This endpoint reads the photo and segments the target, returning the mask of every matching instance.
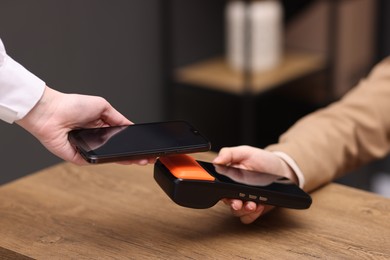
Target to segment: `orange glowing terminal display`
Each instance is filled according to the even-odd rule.
[[[189,156],[185,155],[174,155],[172,156],[160,157],[159,159],[165,166],[176,178],[180,179],[195,180],[214,181],[216,178],[211,175],[193,158]]]

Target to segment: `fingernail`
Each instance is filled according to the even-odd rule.
[[[239,210],[236,204],[235,203],[231,203],[231,207],[235,210]]]
[[[246,206],[245,206],[247,210],[252,211],[256,208],[251,204],[246,204]]]

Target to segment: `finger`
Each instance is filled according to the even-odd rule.
[[[232,162],[233,155],[235,148],[225,147],[219,151],[217,158],[214,158],[213,163],[218,164],[228,164]]]
[[[218,164],[231,164],[240,163],[248,158],[248,153],[250,153],[250,150],[248,146],[239,146],[235,147],[225,147],[221,149],[218,155],[213,161],[213,163]]]
[[[256,203],[252,201],[247,201],[246,203],[245,201],[244,208],[245,210],[249,212],[252,212],[256,210],[257,208],[257,203]]]
[[[104,111],[103,111],[101,116],[105,123],[106,123],[112,126],[121,125],[126,125],[133,124],[132,122],[125,117],[108,103],[104,98],[102,101],[103,103],[104,101]]]
[[[69,158],[65,157],[68,155],[64,154],[66,155],[61,154],[57,154],[58,156],[67,161],[69,161],[75,164],[80,166],[90,164],[76,151],[75,151],[73,147],[68,148],[74,150],[74,151],[70,152],[73,154],[68,157]],[[52,153],[56,154],[55,152]],[[67,150],[70,151],[72,150]]]
[[[264,205],[258,204],[256,210],[248,214],[246,214],[240,217],[240,221],[244,224],[248,224],[252,223],[261,216],[264,211],[265,208]]]
[[[126,165],[130,165],[135,164],[143,166],[149,164],[149,160],[147,159],[141,159],[137,160],[132,160],[120,161],[116,162],[117,164]]]
[[[236,215],[240,215],[242,214],[241,212],[243,205],[243,201],[239,200],[234,199],[230,200],[230,204],[231,210],[233,214],[233,215],[238,216]]]
[[[231,207],[232,213],[234,216],[241,217],[245,215],[250,214],[256,211],[257,207],[257,204],[254,202],[249,201],[247,202],[243,202],[240,200],[235,200],[234,203],[231,204]]]
[[[225,199],[221,199],[221,200],[225,205],[230,206],[231,204],[231,200],[229,199],[223,198]]]

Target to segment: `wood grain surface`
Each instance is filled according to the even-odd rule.
[[[390,259],[390,200],[377,195],[336,184],[327,185],[312,194],[313,202],[312,207],[307,210],[276,209],[249,226],[241,224],[237,218],[231,216],[229,209],[221,203],[209,209],[199,210],[180,207],[170,200],[153,179],[153,166],[127,166],[112,164],[79,167],[68,163],[62,163],[0,187],[0,255],[20,257],[40,259],[253,259]],[[213,154],[197,154],[197,158],[210,161]]]

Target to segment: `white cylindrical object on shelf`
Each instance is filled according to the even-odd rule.
[[[225,14],[226,24],[226,58],[228,63],[233,69],[241,71],[245,70],[245,64],[249,64],[251,72],[255,72],[264,71],[273,68],[279,64],[282,58],[283,52],[283,12],[281,4],[278,0],[262,0],[251,2],[248,7],[243,1],[228,1]],[[249,39],[250,43],[246,44],[245,29],[250,29]],[[250,54],[249,61],[245,61],[246,50],[244,49],[249,46],[250,47],[249,54]],[[246,24],[245,19],[249,19],[249,24]],[[246,14],[246,8],[249,8],[248,12]],[[245,28],[246,25],[250,27]]]
[[[276,67],[279,64],[282,57],[283,41],[283,14],[281,4],[276,0],[267,0],[265,1],[256,1],[251,3],[249,13],[251,28],[251,65],[252,71],[262,71]]]
[[[225,41],[226,45],[226,58],[228,63],[233,69],[242,71],[244,67],[244,58],[243,60],[244,52],[244,42],[245,34],[244,30],[245,22],[245,10],[246,6],[243,1],[228,1],[225,12],[225,26],[226,30],[225,33],[226,37]]]

